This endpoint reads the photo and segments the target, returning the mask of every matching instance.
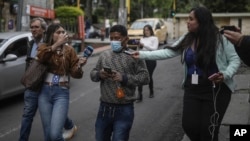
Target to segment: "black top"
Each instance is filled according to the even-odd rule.
[[[248,66],[250,66],[250,36],[244,36],[242,40],[241,45],[238,47],[235,46],[236,51],[243,62]]]

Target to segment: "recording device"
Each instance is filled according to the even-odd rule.
[[[94,50],[92,46],[87,46],[84,50],[83,54],[84,55],[82,56],[87,58],[92,55],[93,51]]]
[[[224,30],[237,31],[236,27],[234,26],[222,26],[220,30],[220,33],[223,34],[224,34]]]
[[[133,53],[132,51],[126,50],[125,49],[124,53],[130,55],[134,54]]]
[[[220,75],[217,73],[215,73],[211,75],[207,78],[212,81],[213,80]]]
[[[107,67],[102,68],[105,69],[103,70],[110,74],[112,74],[112,72],[111,68]]]

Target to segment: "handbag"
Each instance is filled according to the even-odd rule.
[[[29,66],[23,75],[21,79],[21,83],[24,85],[26,89],[29,89],[38,92],[41,90],[42,85],[43,85],[47,70],[47,65],[41,63],[36,59],[34,59]]]

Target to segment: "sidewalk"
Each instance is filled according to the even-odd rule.
[[[229,141],[229,125],[233,125],[237,124],[241,125],[245,125],[250,123],[250,111],[249,94],[248,92],[250,80],[250,74],[239,74],[234,76],[235,83],[236,85],[236,89],[234,93],[232,94],[231,101],[227,110],[222,121],[219,133],[219,141]],[[182,140],[183,141],[190,141],[190,140],[185,134]]]
[[[101,41],[101,39],[86,39],[84,40],[84,44],[92,46],[94,49],[94,50],[91,56],[99,55],[100,53],[108,49],[111,49],[109,45],[110,41],[109,38],[105,38],[104,41]],[[78,55],[82,55],[83,53],[84,52],[79,52]],[[96,47],[97,44],[98,44],[100,45],[97,45],[101,47]]]

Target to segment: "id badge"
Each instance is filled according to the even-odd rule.
[[[198,84],[198,76],[195,72],[193,75],[192,73],[192,78],[191,83],[194,84]]]

